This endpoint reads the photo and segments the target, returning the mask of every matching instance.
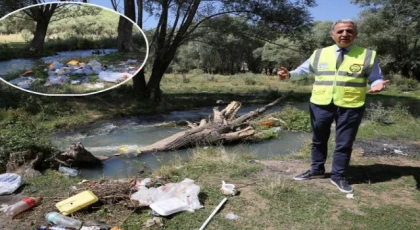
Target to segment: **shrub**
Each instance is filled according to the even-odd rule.
[[[204,74],[204,78],[208,81],[211,82],[217,82],[217,80],[215,76],[216,75],[208,74]]]
[[[370,107],[367,109],[366,120],[376,123],[385,125],[389,125],[408,118],[409,117],[409,113],[407,108],[402,106],[401,104],[397,104],[395,107],[391,108],[385,108],[380,101],[376,103],[370,103]]]
[[[250,77],[245,77],[244,80],[244,84],[247,85],[256,85],[257,82],[252,78]]]
[[[394,85],[397,89],[395,90],[400,91],[414,91],[419,89],[419,83],[416,79],[412,78],[405,78],[400,75],[393,75],[390,80],[391,80],[392,85],[390,86]]]
[[[8,116],[7,121],[2,124],[2,128],[0,131],[0,172],[4,170],[5,164],[7,163],[8,157],[11,153],[21,151],[32,151],[43,152],[46,157],[56,151],[51,141],[47,132],[39,127],[37,124],[33,124],[29,114],[28,114],[22,110],[18,110]]]
[[[308,113],[308,112],[303,111],[291,106],[286,106],[279,114],[280,119],[281,119],[286,123],[281,123],[282,127],[286,130],[301,131],[310,132],[311,130],[311,124],[310,117]]]

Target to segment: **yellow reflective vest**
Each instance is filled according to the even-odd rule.
[[[315,50],[310,59],[310,68],[313,73],[315,73],[315,80],[310,101],[315,104],[320,105],[327,105],[332,102],[338,106],[348,108],[357,108],[363,106],[365,102],[367,86],[367,80],[372,68],[376,54],[376,52],[369,49],[367,49],[354,45],[345,57],[338,70],[336,68],[336,46],[331,46],[321,49]]]

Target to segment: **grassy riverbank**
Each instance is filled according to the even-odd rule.
[[[230,197],[205,229],[337,229],[337,225],[341,229],[416,229],[420,215],[420,191],[416,189],[416,183],[420,183],[420,174],[419,161],[411,158],[386,156],[374,157],[364,157],[361,149],[355,149],[350,168],[350,179],[355,190],[353,199],[349,199],[330,184],[328,178],[297,183],[290,178],[309,167],[309,155],[304,151],[279,159],[256,161],[252,154],[239,152],[227,152],[221,147],[204,149],[196,149],[188,162],[177,161],[156,171],[151,175],[141,175],[142,178],[148,176],[169,182],[178,182],[186,178],[194,179],[201,188],[199,198],[204,208],[191,213],[185,212],[161,218],[164,227],[155,226],[149,229],[198,229],[225,196],[220,193],[221,180],[235,184],[239,192],[238,196]],[[77,183],[82,179],[69,179],[50,171],[42,177],[28,180],[24,190],[25,195],[46,195],[42,205],[23,216],[21,220],[10,222],[17,225],[31,221],[35,227],[46,223],[41,214],[47,211],[55,210],[54,204],[68,196],[69,187],[75,186],[80,189]],[[152,218],[149,207],[134,209],[125,207],[124,202],[117,204],[106,204],[75,213],[73,217],[82,220],[100,220],[111,226],[118,226],[124,229],[143,229],[146,221]],[[236,220],[229,220],[224,217],[231,212],[240,217]],[[50,181],[61,181],[52,187]]]
[[[58,130],[69,129],[101,120],[135,116],[142,114],[156,114],[179,110],[188,110],[205,106],[223,106],[233,100],[237,100],[245,104],[257,103],[261,104],[273,101],[283,93],[293,89],[294,93],[282,105],[297,102],[308,102],[310,94],[311,80],[289,81],[280,81],[274,76],[246,74],[227,76],[203,74],[196,72],[184,76],[180,75],[166,75],[162,83],[162,87],[164,94],[163,101],[158,105],[152,102],[139,100],[133,97],[131,82],[127,83],[109,91],[86,97],[47,97],[26,93],[5,84],[0,84],[0,141],[2,148],[0,148],[0,165],[7,152],[31,149],[48,149],[52,146],[49,140],[49,134]],[[380,99],[413,100],[419,98],[420,91],[408,91],[408,93],[401,93],[399,88],[391,84],[387,91],[380,94],[368,96],[369,101],[375,101]],[[395,129],[403,137],[411,138],[417,136],[411,132],[404,129]],[[386,114],[387,109],[382,109],[383,114],[378,114],[379,118],[384,117],[389,118]],[[223,104],[216,104],[217,100],[222,100]],[[383,128],[385,134],[389,128]],[[400,81],[402,86],[405,81]]]

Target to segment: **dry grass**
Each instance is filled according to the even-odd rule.
[[[0,35],[0,43],[19,42],[25,42],[21,35],[19,34],[11,34],[9,35]]]

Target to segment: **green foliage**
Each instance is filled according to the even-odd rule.
[[[277,88],[274,88],[269,85],[268,89],[264,90],[266,92],[267,96],[267,98],[274,99],[276,99],[282,96],[282,92]]]
[[[400,92],[411,91],[415,91],[419,89],[420,89],[419,82],[419,81],[413,78],[405,78],[400,75],[393,75],[391,79],[390,80],[392,84],[389,86],[396,90]]]
[[[215,76],[216,75],[210,74],[204,74],[203,76],[207,81],[212,82],[217,82],[217,80]]]
[[[192,77],[196,77],[202,75],[203,75],[203,71],[200,69],[194,69],[190,71],[190,73]]]
[[[263,129],[260,125],[257,129],[260,129],[258,134],[256,135],[257,141],[267,140],[275,138],[279,138],[280,136],[278,132],[271,128],[267,128]]]
[[[383,125],[388,125],[393,124],[399,121],[406,121],[409,119],[410,115],[406,107],[404,107],[400,104],[398,104],[393,107],[389,108],[385,108],[380,101],[376,103],[372,103],[370,104],[370,108],[366,109],[367,111],[366,120]]]
[[[84,50],[85,49],[95,49],[116,48],[116,37],[101,37],[97,36],[87,37],[71,36],[64,39],[59,38],[55,39],[50,39],[45,45],[44,50],[45,48],[45,53],[52,54],[59,51]]]
[[[244,84],[247,85],[256,85],[256,83],[257,83],[255,79],[251,77],[245,77],[244,80]]]
[[[381,61],[381,66],[384,73],[401,73],[404,77],[415,76],[419,79],[420,69],[420,54],[419,56],[420,48],[418,41],[420,38],[420,27],[418,23],[420,16],[420,0],[405,1],[383,0],[353,0],[352,2],[361,6],[365,9],[361,14],[358,39],[359,44],[376,49]]]
[[[241,17],[235,17],[227,15],[223,15],[219,17],[210,19],[204,22],[202,27],[198,28],[193,35],[196,39],[180,47],[172,64],[175,71],[179,69],[184,71],[198,68],[208,73],[221,74],[233,74],[246,70],[244,62],[248,63],[248,70],[252,63],[254,73],[256,68],[260,63],[260,57],[252,55],[254,50],[263,45],[262,41],[246,35],[248,34],[254,34],[253,31],[257,26],[247,24],[245,19]]]
[[[35,119],[32,118],[31,115],[23,110],[15,110],[17,111],[7,112],[7,117],[1,122],[0,137],[0,158],[0,170],[3,168],[10,153],[20,151],[27,151],[29,150],[43,152],[45,157],[54,152],[55,150],[47,132],[41,125],[35,123]],[[33,112],[34,107],[28,107],[27,110]]]
[[[264,46],[262,53],[262,60],[265,61],[274,63],[275,66],[283,66],[289,68],[296,65],[302,61],[302,57],[299,52],[300,50],[297,42],[295,42],[288,38],[284,37],[279,37],[275,42],[275,44],[269,43],[267,42]]]
[[[291,106],[286,106],[278,115],[284,122],[285,123],[281,123],[283,128],[283,129],[287,130],[300,131],[310,132],[311,130],[311,126],[310,117],[308,113],[308,112],[303,111]]]
[[[20,33],[22,37],[25,42],[30,42],[33,37],[33,33],[27,29],[25,29],[20,32]]]

